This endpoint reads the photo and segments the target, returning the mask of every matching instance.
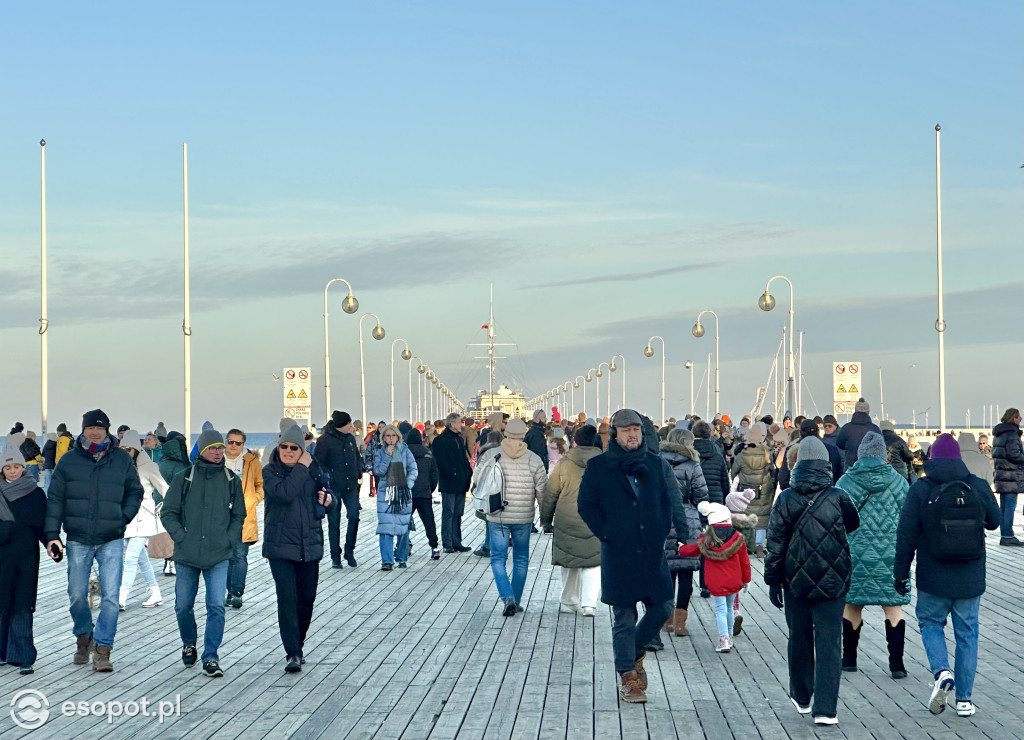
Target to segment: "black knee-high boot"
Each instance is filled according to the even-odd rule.
[[[842,666],[842,670],[846,672],[857,672],[857,654],[860,632],[863,625],[863,621],[855,630],[852,625],[852,622],[844,618],[843,621],[843,635],[842,639],[843,645]]]
[[[903,661],[905,637],[905,620],[901,620],[895,625],[891,625],[886,619],[885,623],[886,635],[889,657],[889,666],[892,678],[897,679],[905,678],[908,674]]]

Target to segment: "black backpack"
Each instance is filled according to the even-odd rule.
[[[974,560],[984,556],[985,541],[984,534],[985,511],[978,495],[966,481],[956,480],[939,485],[928,501],[925,522],[925,539],[930,555],[938,561],[958,562]]]

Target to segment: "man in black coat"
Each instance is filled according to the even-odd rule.
[[[880,424],[884,441],[887,449],[888,464],[912,485],[916,480],[913,463],[914,458],[907,444],[895,431],[895,426],[893,422],[888,420],[883,420]]]
[[[134,462],[127,452],[117,448],[109,432],[109,417],[98,409],[84,414],[82,435],[56,465],[49,488],[44,526],[48,554],[59,563],[65,547],[60,543],[60,530],[64,529],[67,540],[68,570],[68,588],[73,629],[77,642],[73,662],[77,665],[86,665],[93,649],[93,670],[108,673],[114,669],[109,659],[116,632],[119,611],[118,600],[123,564],[123,537],[127,523],[133,520],[141,507],[143,490]],[[88,599],[88,585],[93,561],[98,565],[102,597],[99,617],[94,626]]]
[[[330,473],[333,502],[327,509],[328,529],[332,567],[338,569],[343,567],[341,562],[342,552],[340,541],[340,509],[343,504],[346,510],[347,527],[344,551],[344,558],[351,568],[357,566],[354,553],[359,523],[359,490],[362,473],[362,462],[354,432],[351,416],[345,411],[335,411],[317,442],[314,454],[316,461]]]
[[[837,483],[843,472],[843,457],[837,448],[826,440],[823,440],[829,457],[829,461],[832,471],[833,483]],[[788,459],[789,447],[787,447],[787,453],[784,457],[782,466],[779,470],[778,479],[780,490],[784,490],[789,487],[791,474]],[[819,437],[819,431],[816,423],[811,419],[804,419],[800,424],[799,431],[802,439],[809,437]]]
[[[664,554],[665,540],[673,524],[679,533],[687,529],[680,491],[669,466],[660,456],[649,451],[643,441],[642,419],[636,411],[625,409],[614,413],[608,451],[589,460],[581,482],[578,498],[578,510],[583,520],[601,542],[602,601],[613,608],[613,650],[616,669],[621,678],[620,697],[625,702],[646,702],[647,679],[642,664],[646,647],[673,612],[673,586]],[[636,602],[644,603],[646,613],[638,623]]]
[[[546,415],[543,410],[538,410],[534,412],[533,419],[525,436],[524,440],[529,451],[534,452],[541,460],[544,466],[546,472],[549,467],[549,458],[545,433]]]
[[[947,695],[955,689],[957,715],[967,717],[976,713],[971,698],[978,653],[979,603],[986,587],[986,555],[982,528],[993,531],[999,527],[1000,511],[993,494],[985,482],[971,474],[961,459],[959,445],[948,433],[938,437],[930,449],[930,459],[924,463],[925,477],[919,478],[909,489],[898,526],[894,565],[894,580],[897,592],[909,593],[910,566],[916,555],[916,583],[918,590],[916,613],[924,646],[934,678],[928,709],[935,715],[945,710]],[[975,558],[959,560],[939,559],[929,548],[929,528],[938,524],[930,519],[929,510],[936,505],[940,488],[945,484],[968,486],[984,510],[983,522],[978,522],[979,550]],[[956,672],[950,672],[944,628],[949,615],[952,619],[956,645]]]
[[[462,419],[459,414],[453,412],[446,417],[445,430],[433,440],[431,448],[439,473],[439,489],[442,495],[442,526],[441,539],[444,552],[468,552],[472,549],[462,544],[462,519],[465,509],[465,495],[469,488],[472,476],[468,453],[461,432]]]
[[[850,421],[840,429],[836,441],[836,447],[844,452],[844,467],[848,469],[853,466],[858,457],[858,451],[861,441],[868,432],[873,431],[881,435],[881,429],[871,421],[869,404],[862,397],[855,405],[855,411]]]
[[[721,447],[711,439],[712,429],[711,425],[704,421],[699,421],[693,426],[694,442],[694,447],[700,456],[700,465],[707,485],[709,502],[723,504],[731,486],[728,468]]]

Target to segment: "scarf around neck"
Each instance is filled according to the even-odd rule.
[[[385,500],[389,505],[390,513],[399,513],[411,503],[411,494],[407,482],[407,476],[401,453],[406,446],[405,443],[399,442],[395,447],[391,455],[387,473],[387,484],[385,492]]]
[[[23,473],[21,477],[12,482],[8,482],[0,476],[0,521],[14,522],[15,518],[13,513],[8,504],[27,495],[35,490],[37,486],[36,482],[27,473]]]
[[[647,449],[643,441],[636,450],[629,451],[620,446],[616,440],[610,440],[608,446],[608,455],[613,464],[629,476],[644,477],[647,470],[645,461],[647,453]]]
[[[91,443],[83,435],[79,436],[78,441],[79,445],[87,452],[94,457],[98,461],[108,450],[110,446],[110,436],[106,437],[104,441],[99,443]]]

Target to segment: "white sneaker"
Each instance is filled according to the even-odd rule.
[[[150,597],[142,603],[142,606],[147,608],[162,605],[162,596],[158,587],[150,587]]]
[[[130,590],[126,588],[122,587],[119,591],[119,599],[118,597],[119,609],[121,611],[126,611],[126,603]]]
[[[948,670],[942,670],[935,681],[933,686],[928,705],[929,710],[932,714],[937,715],[945,711],[948,695],[955,689],[955,683],[954,674]]]
[[[575,605],[560,603],[560,613],[574,613],[578,611],[579,607]]]
[[[721,653],[725,653],[730,652],[731,648],[731,643],[728,637],[720,637],[719,640],[718,645],[716,648],[716,652]]]
[[[792,697],[790,697],[791,701],[797,710],[801,714],[809,714],[811,711],[811,707],[809,704],[805,706],[800,704]]]
[[[814,718],[814,725],[838,725],[838,718],[835,716],[820,715],[816,715]]]
[[[956,701],[956,712],[959,717],[968,717],[973,716],[976,712],[976,708],[972,701]]]
[[[589,617],[593,618],[595,615],[595,607],[583,607],[581,611],[584,617]]]

